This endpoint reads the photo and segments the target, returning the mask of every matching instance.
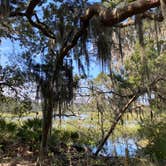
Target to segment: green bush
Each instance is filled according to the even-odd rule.
[[[28,119],[27,121],[23,122],[23,125],[19,128],[18,129],[17,133],[17,137],[23,142],[28,144],[34,146],[34,147],[39,146],[41,139],[42,134],[42,130],[41,127],[42,123],[40,119],[34,118],[36,119]]]
[[[0,136],[1,140],[0,138],[1,141],[5,140],[9,140],[15,137],[16,132],[17,128],[17,125],[15,123],[11,122],[7,122],[3,119],[0,118]]]
[[[15,123],[11,122],[7,122],[3,119],[0,118],[0,151],[4,152],[3,151],[5,150],[6,146],[9,142],[13,142],[15,139],[16,134],[17,126]]]
[[[69,143],[73,143],[78,140],[79,136],[79,135],[78,133],[74,131],[60,130],[53,130],[52,133],[51,137],[49,139],[49,144],[54,145],[56,145],[62,142]]]
[[[159,117],[153,120],[150,120],[148,119],[143,122],[143,124],[141,124],[141,129],[139,131],[141,138],[147,139],[148,141],[148,145],[144,148],[142,150],[144,153],[150,155],[150,156],[153,160],[154,157],[158,159],[159,161],[164,160],[166,160],[166,124],[165,117]]]

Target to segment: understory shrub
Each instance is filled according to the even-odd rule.
[[[10,140],[14,138],[16,133],[17,127],[17,125],[13,122],[8,122],[1,118],[0,119],[0,138],[1,142],[5,140]]]
[[[148,143],[146,147],[142,148],[143,153],[150,156],[153,160],[155,157],[158,161],[162,161],[166,160],[166,124],[165,117],[159,117],[152,120],[146,119],[141,125],[141,130],[140,128],[139,133],[142,139],[147,139]]]
[[[42,123],[41,119],[33,118],[35,119],[29,119],[26,121],[24,121],[22,126],[18,128],[17,135],[18,139],[23,142],[28,144],[34,147],[34,148],[39,147],[41,139],[42,133],[42,129],[41,127]]]

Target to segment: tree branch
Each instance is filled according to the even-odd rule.
[[[26,11],[26,15],[30,17],[32,16],[34,12],[34,8],[39,4],[41,0],[31,0],[28,7]]]
[[[123,21],[129,17],[130,17],[137,14],[142,13],[152,8],[157,7],[160,5],[160,1],[158,0],[137,0],[135,1],[128,4],[128,5],[121,8],[116,8],[113,10],[111,10],[100,5],[93,5],[89,7],[86,11],[84,17],[83,15],[81,19],[86,25],[93,16],[98,16],[103,24],[106,26],[112,26],[122,21]]]
[[[106,91],[104,91],[97,87],[92,87],[94,88],[88,87],[78,87],[81,89],[88,89],[92,91],[94,91],[99,94],[113,94],[117,96],[127,98],[128,97],[129,99],[132,95],[131,94],[127,95],[123,95],[112,90]],[[89,95],[90,97],[90,94]]]
[[[34,13],[34,10],[37,5],[42,1],[39,0],[31,0],[29,4],[25,13],[19,12],[11,12],[9,16],[11,17],[20,16],[24,17],[25,16],[28,20],[31,25],[36,28],[40,30],[44,35],[48,37],[56,40],[56,35],[54,35],[54,34],[47,25],[41,22],[40,21],[36,13]],[[32,16],[34,15],[36,19],[36,22],[32,20]]]
[[[103,146],[111,134],[115,128],[117,124],[125,112],[132,103],[136,100],[138,96],[136,95],[134,95],[126,104],[122,109],[119,114],[116,118],[109,131],[106,136],[105,136],[103,140],[99,145],[96,152],[95,153],[96,157],[97,156],[99,152],[100,152],[103,147]]]
[[[76,32],[71,43],[70,44],[66,46],[67,45],[62,46],[59,57],[58,56],[57,64],[62,64],[64,58],[72,48],[76,45],[78,40],[87,29],[87,28],[92,17],[97,16],[105,26],[113,26],[123,21],[129,17],[130,17],[137,14],[142,13],[152,8],[160,6],[160,0],[137,0],[135,1],[128,4],[128,5],[121,8],[117,8],[113,10],[106,8],[99,4],[93,5],[86,9],[85,14],[81,17],[81,21],[82,25],[79,31]],[[32,20],[32,17],[34,13],[34,9],[40,2],[40,0],[31,0],[29,5],[26,11],[26,13],[16,12],[17,13],[12,12],[9,16],[26,16],[31,24],[33,26],[37,28],[42,31],[43,34],[50,38],[56,39],[56,36],[49,30],[47,26],[44,26],[38,19],[37,23]]]
[[[129,3],[128,6],[124,6],[123,8],[119,8],[117,9],[111,10],[99,4],[93,5],[86,9],[85,14],[81,17],[81,21],[82,25],[80,30],[75,34],[71,43],[67,46],[62,47],[58,59],[57,64],[62,64],[64,58],[72,48],[76,45],[78,40],[87,29],[89,24],[89,21],[93,18],[91,17],[97,16],[102,23],[106,26],[114,26],[119,23],[132,16],[137,14],[142,13],[152,8],[160,6],[160,0],[136,0],[136,1]]]
[[[89,21],[90,21],[92,17],[97,16],[100,21],[106,26],[114,26],[119,23],[132,16],[141,13],[143,13],[148,10],[152,8],[160,6],[160,0],[137,0],[135,1],[128,4],[128,5],[121,8],[117,8],[113,10],[108,9],[101,5],[97,4],[93,5],[86,9],[85,14],[81,17],[80,22],[81,20],[81,27],[75,34],[73,38],[69,44],[67,46],[66,44],[62,46],[60,50],[60,54],[57,56],[55,73],[56,74],[59,68],[63,63],[63,60],[66,55],[68,55],[69,52],[77,43],[82,34],[86,32],[89,25]],[[42,31],[43,34],[50,38],[56,39],[56,35],[43,23],[39,21],[38,17],[36,18],[37,22],[32,21],[32,17],[34,13],[34,9],[36,6],[40,1],[41,0],[31,0],[29,5],[26,11],[26,13],[11,13],[10,17],[11,16],[26,16],[31,25]],[[36,14],[35,17],[37,16]]]
[[[32,19],[32,17],[29,17],[29,14],[28,16],[26,15],[28,19],[29,23],[34,27],[35,27],[41,31],[44,35],[48,37],[56,40],[56,36],[54,34],[49,28],[47,25],[39,21],[39,19],[36,14],[35,15],[37,22],[34,22]]]
[[[147,18],[151,20],[155,20],[161,22],[164,20],[164,19],[161,13],[160,14],[156,14],[146,11],[148,12],[143,13],[142,19],[143,18]]]

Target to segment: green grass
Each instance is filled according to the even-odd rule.
[[[36,117],[36,112],[27,112],[23,113],[20,117],[19,114],[16,114],[8,112],[0,112],[0,117],[3,118],[13,118],[17,117],[15,118],[21,117],[19,118],[23,117],[27,117],[25,116],[32,117]],[[38,117],[42,117],[42,112],[38,112],[38,116],[37,114]]]

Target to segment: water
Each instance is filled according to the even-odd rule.
[[[72,115],[74,116],[61,116],[61,119],[65,121],[66,120],[75,120],[80,119],[78,120],[83,120],[89,116],[86,114],[81,114],[77,116]],[[57,116],[53,119],[59,119],[59,117]]]
[[[99,155],[100,154],[103,156],[125,156],[126,154],[126,149],[128,150],[129,154],[129,156],[135,156],[136,154],[136,152],[138,148],[134,139],[130,138],[119,138],[114,141],[108,140],[107,141],[103,147],[104,148],[100,151]],[[97,149],[97,147],[92,147],[92,152],[95,153]]]
[[[89,116],[86,114],[81,114],[77,116],[72,115],[74,116],[61,116],[61,119],[65,121],[66,120],[77,120],[78,119],[83,120]],[[29,119],[33,119],[36,117],[31,116],[27,116],[19,117],[15,116],[17,117],[8,117],[4,118],[7,120],[11,120],[15,121],[20,120],[25,121]],[[53,117],[53,120],[59,119],[59,118],[57,115],[54,119]],[[38,118],[40,118],[39,116]]]

